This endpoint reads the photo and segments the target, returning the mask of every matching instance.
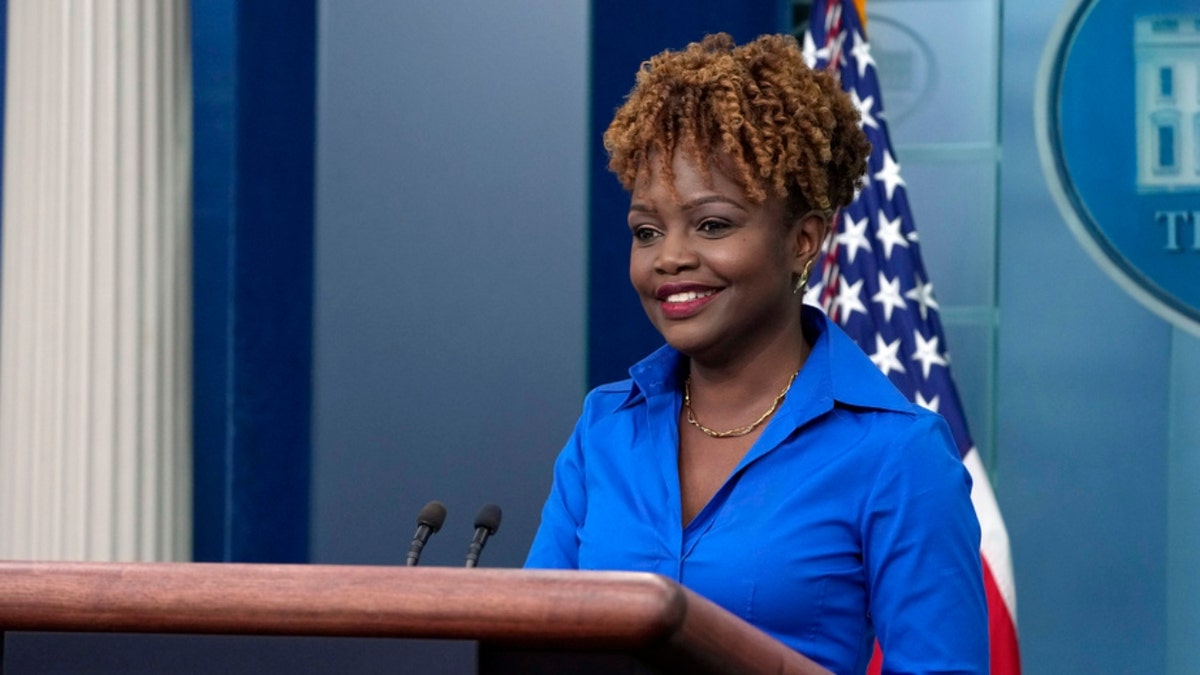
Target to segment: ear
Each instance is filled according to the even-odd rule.
[[[830,228],[829,218],[826,214],[814,210],[797,217],[791,222],[790,236],[794,254],[793,259],[794,273],[799,275],[807,263],[819,253]]]

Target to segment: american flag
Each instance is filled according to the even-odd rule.
[[[804,35],[804,55],[809,66],[835,72],[861,114],[861,125],[872,145],[865,184],[851,205],[839,212],[818,279],[806,293],[806,301],[819,305],[846,330],[888,378],[915,403],[941,414],[950,426],[961,455],[974,480],[972,498],[982,529],[981,552],[988,600],[991,649],[991,672],[996,675],[1020,675],[1020,665],[1015,626],[1015,595],[1007,533],[978,452],[968,433],[965,415],[949,369],[949,359],[934,289],[921,259],[919,242],[898,162],[889,139],[876,68],[865,33],[862,17],[852,0],[814,0],[809,30]],[[880,656],[878,649],[870,672],[879,672]]]

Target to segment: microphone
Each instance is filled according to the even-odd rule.
[[[485,504],[478,513],[475,519],[475,531],[472,541],[469,546],[465,566],[469,568],[476,567],[481,552],[488,538],[496,532],[499,526],[501,518],[501,508],[494,504]]]
[[[406,566],[413,566],[417,565],[422,551],[426,543],[432,534],[438,532],[443,524],[447,514],[446,508],[440,501],[434,500],[427,503],[420,511],[417,518],[417,529],[413,537],[406,559]]]

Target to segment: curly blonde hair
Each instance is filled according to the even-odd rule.
[[[628,191],[655,156],[663,175],[673,186],[672,157],[680,150],[706,175],[713,159],[729,158],[722,170],[741,185],[750,200],[761,203],[769,191],[786,199],[791,214],[803,214],[815,209],[827,213],[849,204],[865,173],[870,144],[859,126],[860,114],[830,74],[808,68],[793,36],[767,34],[739,47],[727,33],[712,34],[680,51],[664,51],[642,64],[635,85],[604,134],[603,141],[610,158],[609,167]]]

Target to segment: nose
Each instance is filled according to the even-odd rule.
[[[655,271],[662,274],[676,274],[684,270],[695,268],[698,264],[698,259],[690,240],[683,228],[670,228],[664,236],[658,249],[655,261]]]

